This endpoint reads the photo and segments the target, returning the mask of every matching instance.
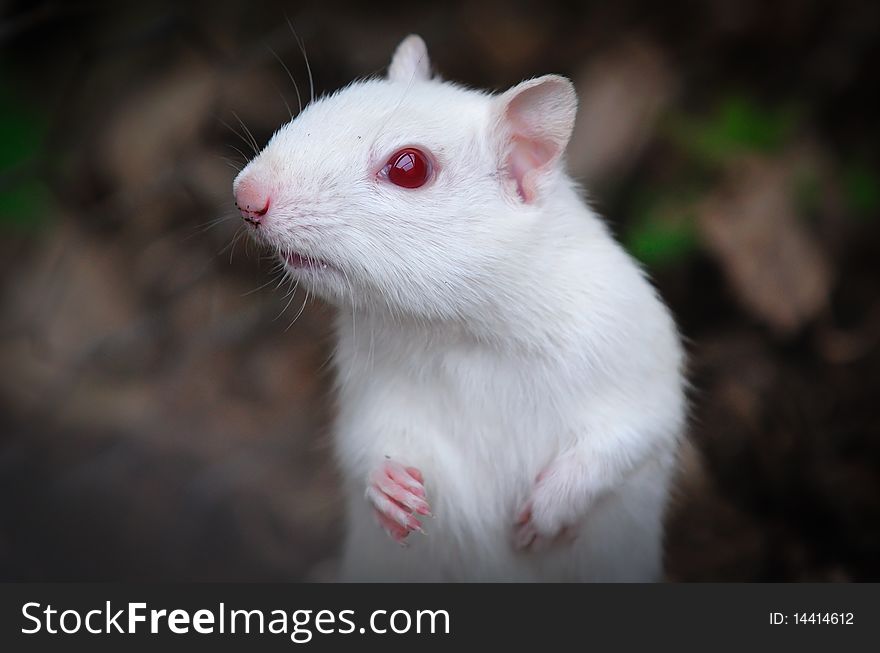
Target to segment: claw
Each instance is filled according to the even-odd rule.
[[[514,532],[514,547],[519,550],[528,550],[537,537],[537,533],[530,526],[523,524]]]
[[[513,545],[515,549],[532,553],[537,553],[558,545],[564,545],[572,542],[577,536],[578,531],[575,526],[568,524],[561,525],[558,531],[552,534],[540,532],[532,522],[532,505],[530,501],[524,505],[517,514],[514,526]]]
[[[376,484],[380,490],[393,500],[407,508],[412,512],[416,512],[423,515],[430,515],[430,509],[427,503],[424,499],[424,489],[419,495],[413,491],[395,484],[389,476],[383,479],[380,478]]]
[[[386,464],[385,469],[388,478],[407,489],[421,498],[425,498],[425,492],[421,479],[421,474],[413,468],[400,468]],[[418,476],[414,475],[413,470]]]
[[[379,524],[393,540],[403,545],[406,537],[412,532],[424,533],[421,522],[415,516],[433,516],[427,501],[421,471],[412,467],[404,467],[388,459],[373,474],[366,492],[366,498],[373,505]]]

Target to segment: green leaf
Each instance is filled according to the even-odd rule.
[[[50,216],[52,206],[51,193],[47,185],[35,176],[36,164],[46,159],[44,148],[48,127],[45,117],[39,112],[23,104],[5,76],[0,75],[0,228],[20,230],[27,230],[44,225]]]
[[[672,141],[690,156],[705,164],[716,165],[736,155],[751,152],[769,153],[778,151],[790,140],[792,133],[798,122],[798,112],[791,108],[766,109],[746,95],[731,95],[724,99],[709,116],[703,118],[684,115],[673,117],[669,131]]]
[[[30,161],[42,153],[42,149],[47,129],[46,121],[40,114],[21,105],[9,88],[0,79],[0,171],[5,171]]]
[[[52,214],[52,196],[50,191],[44,183],[34,179],[28,179],[12,187],[0,191],[0,227],[21,231],[38,228],[46,224]]]
[[[693,253],[698,247],[698,241],[693,210],[693,202],[688,193],[675,198],[670,198],[656,193],[647,195],[638,202],[633,225],[625,235],[624,242],[627,248],[637,259],[651,267],[662,267],[680,261]]]
[[[867,165],[862,163],[848,165],[843,171],[843,185],[847,206],[852,212],[862,217],[875,217],[880,205],[880,180],[876,171]]]

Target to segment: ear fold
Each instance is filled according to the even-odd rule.
[[[430,64],[426,44],[420,36],[413,34],[406,37],[396,48],[389,67],[387,77],[391,81],[400,81],[408,83],[412,81],[424,81],[430,79]]]
[[[568,79],[555,75],[547,75],[520,83],[496,98],[497,128],[499,133],[502,164],[509,177],[515,184],[517,193],[524,202],[531,203],[535,200],[541,176],[551,170],[562,156],[572,133],[577,105],[577,100],[573,85]]]

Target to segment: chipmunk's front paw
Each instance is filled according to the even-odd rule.
[[[422,532],[421,524],[416,515],[431,516],[431,511],[427,500],[421,472],[413,467],[406,467],[392,460],[385,460],[370,477],[366,495],[373,508],[379,524],[395,541],[402,544],[408,535],[414,531]]]
[[[531,493],[516,513],[513,536],[514,547],[521,551],[537,552],[556,545],[565,545],[574,540],[577,535],[579,526],[592,500],[582,465],[574,457],[564,457],[558,459],[538,475]]]

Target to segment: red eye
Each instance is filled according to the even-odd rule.
[[[413,148],[405,148],[392,155],[385,167],[384,171],[390,181],[396,185],[406,188],[417,188],[423,186],[429,179],[432,169],[431,162],[423,152]]]

